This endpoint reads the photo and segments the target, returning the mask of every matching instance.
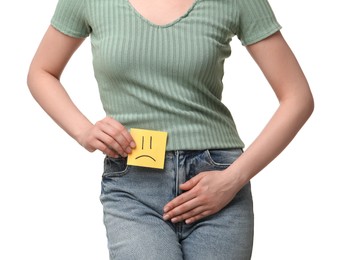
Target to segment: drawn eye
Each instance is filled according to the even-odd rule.
[[[152,136],[150,136],[149,141],[149,148],[152,149]],[[144,136],[142,136],[142,151],[144,148],[144,142],[145,140]]]

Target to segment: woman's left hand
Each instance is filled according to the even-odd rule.
[[[227,171],[216,171],[202,172],[179,186],[181,190],[186,191],[165,205],[164,210],[164,220],[169,220],[174,223],[184,221],[189,224],[208,216],[218,212],[230,202],[241,188],[241,186],[233,175],[226,172]]]

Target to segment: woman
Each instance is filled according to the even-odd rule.
[[[104,208],[104,221],[107,231],[110,259],[250,259],[253,241],[253,211],[250,180],[278,155],[289,143],[313,112],[313,98],[306,79],[295,57],[280,33],[280,27],[267,0],[178,0],[156,1],[122,0],[108,1],[60,0],[50,25],[33,59],[28,76],[28,85],[32,94],[45,111],[72,137],[88,151],[100,150],[106,155],[102,180],[101,202]],[[238,37],[262,70],[276,95],[280,104],[270,121],[251,145],[243,152],[244,145],[239,137],[231,114],[221,101],[223,69],[224,60],[230,55],[230,41],[234,35]],[[107,116],[93,125],[77,108],[70,99],[59,80],[63,70],[71,56],[89,34],[91,39],[95,76],[98,83],[101,99]],[[138,128],[164,131],[168,133],[164,169],[156,169],[127,165],[127,155],[140,144],[130,136],[130,128]]]

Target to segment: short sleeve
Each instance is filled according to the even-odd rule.
[[[281,25],[278,23],[273,11],[268,1],[266,0],[236,0],[237,14],[237,31],[236,33],[241,42],[244,46],[252,44],[257,42],[271,35],[281,29]]]
[[[91,32],[91,28],[87,22],[86,7],[86,0],[59,0],[57,5],[53,16],[51,20],[51,25],[59,31],[69,36],[79,38],[83,38],[88,36]]]

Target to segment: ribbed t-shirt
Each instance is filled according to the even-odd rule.
[[[59,0],[50,24],[64,34],[74,37],[86,37],[90,35],[93,60],[94,74],[98,84],[100,96],[106,114],[114,118],[128,128],[141,128],[168,132],[167,150],[192,150],[222,148],[243,148],[244,144],[239,136],[231,113],[221,100],[223,88],[224,60],[231,55],[230,41],[236,34],[243,45],[249,45],[270,36],[281,28],[267,0],[195,0],[187,12],[175,20],[165,25],[157,25],[141,15],[128,0]]]

